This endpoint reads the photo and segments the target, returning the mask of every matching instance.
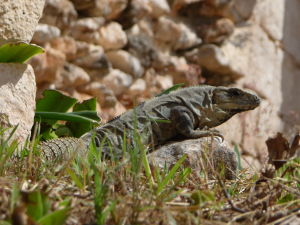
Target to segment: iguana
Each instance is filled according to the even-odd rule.
[[[208,86],[209,85],[203,85],[180,89],[172,92],[149,100],[124,113],[103,125],[96,128],[85,134],[79,138],[61,138],[48,141],[41,144],[42,153],[47,159],[52,160],[66,156],[72,151],[86,152],[93,136],[97,147],[101,148],[103,155],[110,157],[112,153],[115,157],[119,157],[123,154],[122,149],[124,139],[130,146],[135,132],[141,134],[142,143],[146,145],[156,146],[161,145],[177,137],[182,137],[186,139],[197,138],[209,136],[222,136],[217,130],[208,130],[223,123],[238,113],[256,108],[260,103],[260,99],[255,95],[237,88]]]

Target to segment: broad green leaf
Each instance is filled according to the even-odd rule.
[[[173,91],[177,90],[178,89],[184,85],[186,84],[182,83],[178,83],[180,84],[175,84],[175,85],[161,92],[160,94],[156,95],[156,97],[157,97],[168,94]]]
[[[65,224],[65,222],[68,216],[70,211],[70,207],[66,207],[66,208],[59,210],[53,212],[46,215],[39,220],[38,219],[38,224],[43,225],[61,225]]]
[[[75,121],[69,122],[66,124],[71,130],[75,137],[79,137],[83,134],[91,130],[97,122],[97,121],[101,121],[96,111],[96,100],[95,98],[91,98],[91,99],[84,101],[81,103],[77,103],[74,105],[72,114],[74,114],[88,117],[92,120],[88,121]]]
[[[36,112],[66,112],[78,101],[74,98],[72,98],[65,95],[55,90],[47,90],[43,92],[43,98],[37,101],[36,106]],[[52,119],[48,118],[50,119],[42,119],[42,122],[45,122],[51,125],[55,124],[59,119]]]
[[[86,100],[81,103],[77,103],[74,105],[73,112],[88,111],[96,111],[96,98],[92,98],[87,100]]]
[[[44,53],[44,49],[39,46],[32,44],[28,44],[24,42],[19,42],[15,43],[7,43],[1,46],[0,47],[0,62],[3,63],[7,62],[12,63],[23,63],[29,59],[33,56],[37,54]]]
[[[42,93],[44,97],[38,100],[36,106],[36,111],[38,112],[42,111],[47,112],[66,112],[78,101],[74,98],[72,98],[63,94],[58,91],[54,90],[46,90]]]

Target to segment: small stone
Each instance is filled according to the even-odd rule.
[[[58,50],[66,55],[66,60],[69,61],[74,60],[77,52],[77,45],[75,40],[71,37],[67,36],[63,36],[63,37],[56,38],[51,41],[50,43],[51,47],[57,50]]]
[[[95,81],[86,85],[79,87],[78,88],[79,91],[96,97],[102,108],[110,108],[115,106],[117,102],[117,100],[112,90],[108,88],[100,82]]]
[[[151,16],[155,17],[159,17],[170,13],[170,8],[168,2],[169,1],[163,0],[149,0],[149,4],[151,8]]]
[[[103,123],[107,122],[112,119],[118,116],[127,111],[127,110],[121,103],[117,101],[114,107],[106,108],[102,108],[101,113],[101,118]]]
[[[63,53],[48,46],[46,46],[44,54],[40,54],[33,57],[30,61],[30,63],[34,69],[36,77],[36,82],[38,83],[45,82],[54,83],[57,77],[58,71],[63,67],[65,60],[65,56]]]
[[[56,26],[62,31],[66,31],[65,30],[70,28],[71,24],[76,20],[78,16],[73,4],[68,0],[47,0],[44,8],[44,12],[42,17],[39,22],[45,24]]]
[[[122,50],[115,50],[113,51],[107,52],[106,55],[108,59],[111,63],[113,67],[121,70],[126,73],[130,74],[131,75],[135,78],[138,78],[144,75],[144,69],[141,64],[139,60],[135,57],[126,51]]]
[[[70,86],[75,87],[86,84],[87,83],[90,81],[90,78],[88,74],[81,68],[75,65],[70,63],[66,63],[60,73],[60,76],[56,79],[58,80],[57,82],[61,85],[57,84],[58,89],[59,88],[64,88]]]
[[[127,38],[126,34],[122,29],[121,25],[120,24],[115,22],[112,22],[107,25],[100,28],[100,35],[98,43],[106,50],[110,50],[123,48],[127,43]]]
[[[197,37],[196,33],[193,31],[186,25],[180,21],[177,21],[174,19],[169,18],[165,17],[160,17],[155,27],[155,37],[158,41],[163,42],[170,45],[171,46],[173,50],[177,50],[190,48],[198,45],[201,43],[201,39]]]
[[[124,30],[126,30],[130,28],[140,20],[146,17],[150,16],[152,10],[149,4],[144,0],[135,0],[133,1],[128,1],[127,7],[126,8],[123,12],[118,18],[117,20],[122,26]]]
[[[161,76],[163,75],[157,75],[155,78],[157,85],[162,90],[168,89],[169,88],[173,86],[173,80],[172,76],[168,75]]]
[[[175,84],[182,83],[183,83],[188,86],[198,85],[200,83],[204,81],[202,77],[201,76],[201,70],[200,66],[196,64],[192,64],[188,63],[184,57],[181,57],[171,56],[169,62],[170,63],[167,70],[167,74],[171,75]]]
[[[76,40],[83,41],[90,43],[97,44],[99,40],[100,36],[99,30],[101,26],[103,26],[105,22],[104,18],[100,17],[93,17],[89,18],[85,18],[77,20],[72,26],[71,30],[71,34]]]
[[[200,2],[203,0],[174,0],[172,4],[172,12],[176,13],[181,9],[184,7],[189,5],[190,4]]]
[[[129,41],[128,46],[128,51],[136,57],[140,59],[141,64],[146,68],[152,66],[152,64],[161,64],[158,51],[155,46],[154,47],[153,41],[149,36],[144,34],[140,34],[134,35],[130,34],[128,38]]]
[[[43,45],[47,42],[51,41],[51,40],[60,36],[61,34],[61,33],[60,29],[54,26],[49,25],[45,24],[38,24],[36,28],[35,33],[34,33],[32,41],[35,43],[42,45]]]
[[[228,57],[227,57],[222,49],[215,45],[211,44],[207,44],[202,46],[201,47],[188,52],[185,55],[187,59],[197,64],[214,73],[225,75],[229,75],[231,76],[234,81],[242,76],[239,72],[234,70],[230,64]]]
[[[74,4],[76,9],[82,14],[88,16],[99,16],[103,17],[108,20],[112,20],[117,18],[122,12],[126,7],[128,3],[128,0],[92,0],[88,1],[76,0],[71,0]]]
[[[211,43],[220,44],[228,38],[233,32],[235,27],[234,28],[234,24],[230,19],[224,18],[220,18],[222,19],[213,20],[213,22],[209,23],[202,23],[197,26],[196,31],[197,29],[197,35],[201,37],[204,43]]]
[[[140,79],[136,79],[132,85],[130,87],[128,91],[129,93],[129,95],[133,96],[140,95],[144,93],[146,89],[146,83],[144,79],[138,78]]]
[[[129,75],[117,69],[114,69],[110,71],[110,73],[103,78],[102,83],[112,90],[113,90],[114,94],[117,96],[121,95],[132,83],[132,76]]]
[[[103,48],[101,47],[102,46],[89,44],[85,42],[76,42],[77,46],[77,49],[76,58],[73,60],[71,62],[83,68],[91,75],[93,75],[99,78],[100,78],[108,72],[110,67],[110,63],[105,56]]]

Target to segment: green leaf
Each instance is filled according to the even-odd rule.
[[[37,112],[41,111],[48,112],[67,112],[67,110],[71,108],[77,101],[75,98],[72,98],[63,94],[58,91],[54,90],[46,90],[42,93],[44,97],[38,100],[36,106],[36,110]]]
[[[65,224],[65,222],[67,218],[70,211],[70,207],[66,207],[66,208],[59,210],[57,210],[53,212],[46,215],[39,220],[38,219],[38,224],[43,225],[61,225]]]
[[[183,155],[175,164],[167,175],[158,185],[157,190],[157,194],[160,194],[166,186],[170,181],[171,180],[174,178],[176,172],[183,163],[184,161],[187,157],[187,155]]]
[[[157,97],[168,94],[171,92],[176,90],[185,85],[184,83],[178,83],[180,84],[175,84],[175,85],[161,92],[160,94],[156,95],[156,97]]]
[[[36,221],[43,217],[47,212],[49,208],[49,204],[46,197],[39,191],[35,191],[31,193],[28,193],[28,200],[27,211],[28,215],[32,217]]]
[[[0,220],[0,225],[11,225],[11,223],[7,221]]]
[[[94,126],[96,124],[98,125],[97,121],[101,121],[96,111],[96,98],[91,98],[91,99],[84,101],[81,103],[77,103],[74,105],[72,114],[77,115],[85,116],[91,119],[89,120],[91,121],[73,121],[72,123],[68,123],[66,124],[70,129],[74,135],[75,137],[79,137],[83,134],[91,130]]]
[[[75,184],[79,189],[83,189],[84,187],[83,183],[81,182],[79,177],[70,169],[68,167],[67,172],[68,173]]]
[[[45,120],[53,120],[57,121],[58,120],[75,122],[84,123],[90,123],[94,124],[95,123],[97,124],[98,122],[92,119],[82,116],[78,115],[80,114],[70,112],[70,113],[52,112],[36,112],[35,114],[35,118],[36,120],[41,119],[42,121]],[[79,127],[76,128],[79,129]]]
[[[47,90],[43,92],[43,98],[37,101],[36,106],[36,112],[66,112],[78,101],[74,98],[72,98],[65,95],[55,90]],[[42,122],[46,122],[50,125],[52,125],[56,123],[58,119],[54,118],[56,119],[42,119]]]
[[[1,46],[0,47],[0,62],[5,63],[5,62],[14,63],[23,63],[32,57],[37,54],[44,53],[44,49],[39,46],[32,44],[28,44],[24,42],[18,42],[16,43],[7,43]]]

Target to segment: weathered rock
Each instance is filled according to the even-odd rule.
[[[144,93],[146,89],[146,84],[145,80],[144,80],[140,78],[139,78],[137,79],[136,79],[130,87],[128,91],[128,92],[130,95],[131,96],[135,96],[140,95]]]
[[[79,91],[90,95],[95,96],[100,104],[101,108],[110,108],[115,106],[117,102],[117,100],[112,90],[108,88],[104,85],[99,82],[95,81],[86,85],[79,87]]]
[[[114,69],[110,71],[110,73],[105,76],[102,81],[103,84],[112,90],[113,90],[114,94],[117,96],[121,95],[132,83],[133,80],[131,76],[117,69]]]
[[[0,125],[2,128],[6,128],[19,125],[13,137],[15,139],[20,143],[20,146],[24,146],[26,140],[30,135],[33,124],[34,115],[35,107],[35,99],[36,89],[35,78],[33,70],[31,66],[27,64],[11,63],[0,63]],[[9,131],[5,133],[8,135]]]
[[[120,115],[126,111],[126,109],[121,103],[117,101],[114,107],[104,108],[102,108],[101,114],[101,118],[103,122],[104,123]]]
[[[177,13],[178,11],[184,7],[185,7],[191,4],[196,3],[202,2],[202,0],[174,0],[172,4],[172,9],[173,13]]]
[[[234,29],[234,24],[230,19],[224,18],[220,18],[222,19],[213,19],[206,23],[202,21],[197,23],[195,20],[196,31],[198,36],[202,39],[204,43],[211,43],[220,44],[226,40],[227,40],[229,36],[233,33]]]
[[[249,16],[251,16],[257,1],[258,0],[250,0],[246,1],[240,0],[236,0],[232,1],[228,1],[228,2],[225,8],[222,4],[222,1],[217,1],[221,3],[219,5],[220,9],[219,10],[221,15],[223,15],[223,16],[231,19],[235,22],[237,23],[245,21],[251,17]]]
[[[75,38],[76,40],[83,41],[90,43],[96,44],[99,42],[100,34],[99,30],[101,26],[103,26],[105,22],[104,18],[100,17],[92,17],[90,18],[86,18],[80,19],[73,23],[73,24],[70,31],[71,31],[71,36]]]
[[[60,72],[58,77],[56,81],[56,87],[59,88],[65,88],[71,86],[71,87],[75,87],[86,84],[87,83],[90,81],[90,77],[87,73],[86,71],[85,71],[81,68],[75,65],[70,63],[66,63],[63,67],[63,68]]]
[[[61,33],[60,29],[54,26],[49,25],[45,24],[38,24],[36,28],[35,33],[34,33],[32,41],[38,44],[43,45],[47,42],[49,42],[53,39],[59,37]]]
[[[140,20],[145,17],[149,16],[151,12],[151,6],[150,8],[149,4],[144,4],[147,3],[143,0],[136,0],[132,1],[128,1],[128,4],[126,8],[122,13],[117,19],[118,22],[122,25],[123,29],[127,30]]]
[[[159,17],[170,13],[170,8],[167,0],[148,0],[149,3],[148,3],[151,8],[151,16],[155,17]]]
[[[68,29],[77,18],[77,13],[72,3],[68,0],[46,0],[46,2],[43,15],[40,21],[40,23],[49,24],[47,25],[57,26],[64,33],[65,30]]]
[[[30,63],[33,67],[35,72],[36,78],[36,82],[38,83],[45,82],[54,83],[57,77],[57,75],[59,71],[63,66],[65,61],[65,55],[59,51],[47,46],[46,46],[44,54],[37,55],[33,57],[30,61]]]
[[[225,178],[229,179],[233,179],[236,177],[237,165],[237,160],[236,155],[233,151],[228,148],[226,144],[222,143],[219,138],[201,138],[197,139],[190,139],[182,141],[170,143],[162,146],[158,148],[147,156],[151,165],[157,166],[161,168],[168,168],[172,166],[186,153],[187,157],[185,164],[190,167],[196,170],[205,170],[209,174],[213,176],[214,175],[212,171],[217,170],[215,171],[220,172],[225,168]]]
[[[159,86],[160,89],[163,90],[167,89],[173,86],[174,82],[173,84],[173,77],[169,75],[159,75],[155,76],[156,85]]]
[[[115,22],[112,22],[108,24],[107,25],[100,28],[100,36],[98,42],[105,50],[110,50],[119,49],[123,47],[127,44],[127,38],[126,34],[122,29],[121,25],[120,24]]]
[[[264,99],[261,104],[256,110],[239,115],[228,122],[219,127],[227,140],[235,143],[239,143],[245,154],[263,160],[267,153],[265,143],[267,138],[283,128],[283,122],[279,117],[280,113],[287,112],[290,108],[281,109],[282,104],[293,96],[291,91],[286,97],[282,88],[282,79],[288,79],[285,74],[293,74],[296,68],[287,64],[283,60],[284,55],[283,51],[279,49],[276,43],[271,41],[269,37],[259,25],[253,24],[250,26],[236,29],[234,33],[226,43],[222,47],[222,52],[228,57],[228,63],[234,70],[238,70],[244,77],[237,82],[239,87],[251,89],[257,93]],[[298,107],[293,102],[292,107]],[[234,130],[237,132],[229,132]],[[286,69],[288,71],[282,72]]]
[[[167,74],[170,74],[173,78],[173,82],[176,84],[180,83],[184,83],[186,85],[196,85],[203,82],[203,80],[201,76],[201,70],[199,65],[195,64],[188,64],[185,58],[183,57],[179,57],[171,56],[169,62],[170,63],[167,68]]]
[[[106,55],[108,59],[111,63],[113,67],[121,70],[126,73],[131,74],[134,78],[138,78],[144,75],[144,69],[138,59],[126,51],[122,50],[113,50],[115,51],[110,51],[106,53]]]
[[[230,80],[233,81],[243,76],[243,74],[241,70],[237,67],[236,68],[236,63],[231,62],[232,58],[225,53],[223,49],[215,45],[211,44],[206,44],[196,49],[194,49],[186,53],[185,55],[188,60],[201,66],[210,72],[229,77]],[[214,84],[218,84],[216,79]]]
[[[76,0],[71,0],[74,4],[76,9],[82,14],[88,16],[100,16],[105,18],[109,20],[116,19],[120,14],[126,7],[128,2],[128,0],[112,0],[114,1],[108,0],[92,0],[88,1]]]
[[[13,42],[20,41],[29,42],[32,38],[36,26],[42,14],[42,11],[44,6],[45,0],[7,0],[5,1],[1,1],[0,8],[0,45],[1,45],[7,42]]]
[[[201,43],[201,39],[197,37],[196,33],[193,31],[186,25],[182,22],[181,21],[177,21],[173,19],[165,17],[160,17],[155,27],[155,38],[159,41],[169,45],[172,49],[177,50],[190,48],[198,45]]]
[[[74,59],[75,59],[77,51],[77,45],[75,40],[71,37],[67,36],[63,36],[63,37],[56,38],[51,41],[50,43],[51,47],[57,50],[58,50],[64,54],[65,54],[66,58],[66,60],[71,61]]]
[[[84,68],[91,76],[96,79],[99,78],[101,79],[104,75],[108,73],[111,66],[110,62],[108,61],[106,56],[102,47],[100,46],[89,44],[85,42],[76,42],[77,49],[76,58],[73,60],[71,62],[79,66]]]
[[[141,64],[145,67],[150,67],[154,65],[158,65],[162,66],[160,54],[154,45],[153,41],[148,35],[144,34],[130,34],[128,38],[128,51],[136,57],[140,59]]]

